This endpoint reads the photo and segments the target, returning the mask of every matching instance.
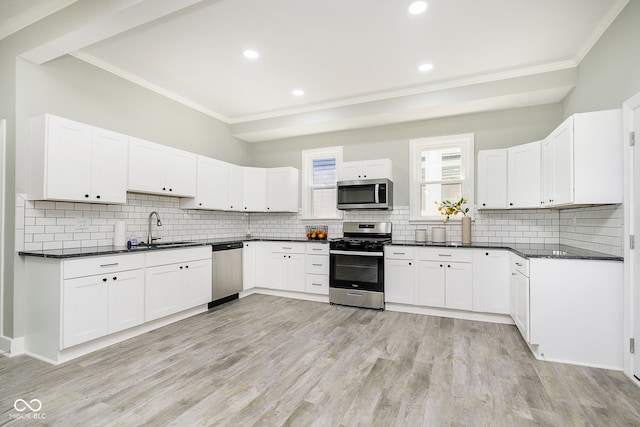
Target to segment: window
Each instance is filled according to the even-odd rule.
[[[302,200],[303,218],[308,219],[332,219],[341,218],[341,213],[336,209],[337,201],[337,189],[336,185],[337,177],[337,167],[342,163],[342,147],[329,147],[320,149],[306,150],[302,151],[302,171],[303,177]]]
[[[419,139],[410,141],[410,202],[411,220],[443,220],[442,216],[437,209],[437,204],[444,200],[454,200],[464,197],[468,200],[467,207],[473,210],[474,196],[474,134],[469,134],[458,135]],[[456,220],[456,216],[450,218]]]

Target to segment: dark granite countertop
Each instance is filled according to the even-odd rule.
[[[509,250],[525,258],[573,259],[601,260],[616,261],[623,261],[623,257],[597,252],[565,245],[555,244],[534,244],[512,243],[473,243],[469,245],[463,245],[459,242],[441,243],[419,243],[414,240],[393,240],[391,244],[402,246],[429,247],[460,248],[485,249],[502,249]]]
[[[326,243],[326,241],[310,240],[305,238],[293,239],[259,238],[251,238],[243,237],[231,238],[220,238],[197,239],[182,243],[173,245],[149,247],[143,244],[135,246],[130,249],[112,246],[100,246],[76,248],[41,250],[21,251],[17,253],[22,256],[61,259],[96,256],[107,255],[117,255],[150,251],[167,250],[202,246],[253,241],[265,241],[300,242],[304,243],[309,242]]]

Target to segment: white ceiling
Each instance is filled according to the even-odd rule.
[[[136,7],[136,22],[123,26],[122,7],[118,11],[117,28],[74,45],[72,55],[166,95],[231,124],[255,123],[265,137],[246,135],[246,126],[237,134],[247,140],[258,140],[291,135],[279,131],[282,117],[295,117],[312,112],[323,114],[322,124],[314,123],[312,132],[344,128],[321,125],[332,121],[326,117],[346,106],[364,105],[386,99],[388,123],[459,113],[455,98],[444,102],[440,111],[425,112],[439,106],[421,104],[409,109],[403,101],[419,94],[436,93],[462,87],[476,88],[480,84],[574,68],[629,0],[427,0],[428,10],[419,16],[406,12],[411,0],[185,0],[172,2],[173,9],[160,13],[147,13],[155,7],[150,0],[129,0],[132,10]],[[559,102],[572,87],[572,82],[532,88],[522,79],[521,87],[509,95],[520,100],[512,106]],[[495,96],[482,95],[463,101],[476,105],[471,111],[511,107],[508,101],[495,104]],[[379,123],[380,113],[368,114],[363,110],[348,117],[352,127]],[[258,60],[247,60],[241,53],[250,47],[260,53]],[[433,71],[421,73],[416,68],[425,61],[434,65]],[[305,95],[297,98],[290,93],[295,88],[304,89]],[[263,125],[266,119],[279,119],[277,126]],[[530,102],[522,97],[531,92]],[[141,12],[140,4],[148,6]]]

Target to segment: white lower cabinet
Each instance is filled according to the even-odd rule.
[[[244,242],[242,252],[242,269],[243,291],[245,291],[255,287],[256,281],[256,248],[259,242]]]
[[[387,246],[385,249],[385,267],[384,271],[385,295],[385,302],[399,303],[404,304],[414,304],[416,300],[415,289],[416,286],[415,273],[414,248],[410,247],[394,246]]]
[[[416,287],[416,293],[418,297],[418,304],[439,307],[467,310],[473,310],[473,285],[472,252],[468,249],[428,248],[421,248],[417,251],[418,265],[418,271]]]
[[[275,289],[301,292],[305,292],[306,288],[306,260],[305,256],[306,250],[305,243],[289,242],[281,242],[277,243],[273,242],[271,245],[271,263],[270,267],[271,271],[271,279],[269,287]]]
[[[172,250],[167,250],[146,253],[145,292],[145,321],[153,320],[210,302],[212,297],[211,292],[212,269],[211,264],[211,247],[207,247]]]
[[[62,348],[66,348],[141,324],[144,320],[144,277],[142,268],[130,271],[118,272],[64,280],[63,291],[63,339]]]
[[[515,324],[526,342],[531,342],[530,335],[530,293],[529,270],[529,261],[515,254],[511,254],[511,270],[510,293],[510,305],[509,312]]]
[[[480,249],[474,250],[473,257],[473,311],[503,314],[509,314],[510,278],[510,273],[509,252],[505,250],[499,250]]]
[[[306,243],[306,284],[305,291],[312,294],[329,295],[329,270],[330,266],[329,249],[329,244],[325,242],[321,243]]]

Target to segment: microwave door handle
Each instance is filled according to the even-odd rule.
[[[379,185],[381,184],[375,184],[375,191],[374,189],[375,194],[374,198],[375,204],[378,204],[379,202]]]

